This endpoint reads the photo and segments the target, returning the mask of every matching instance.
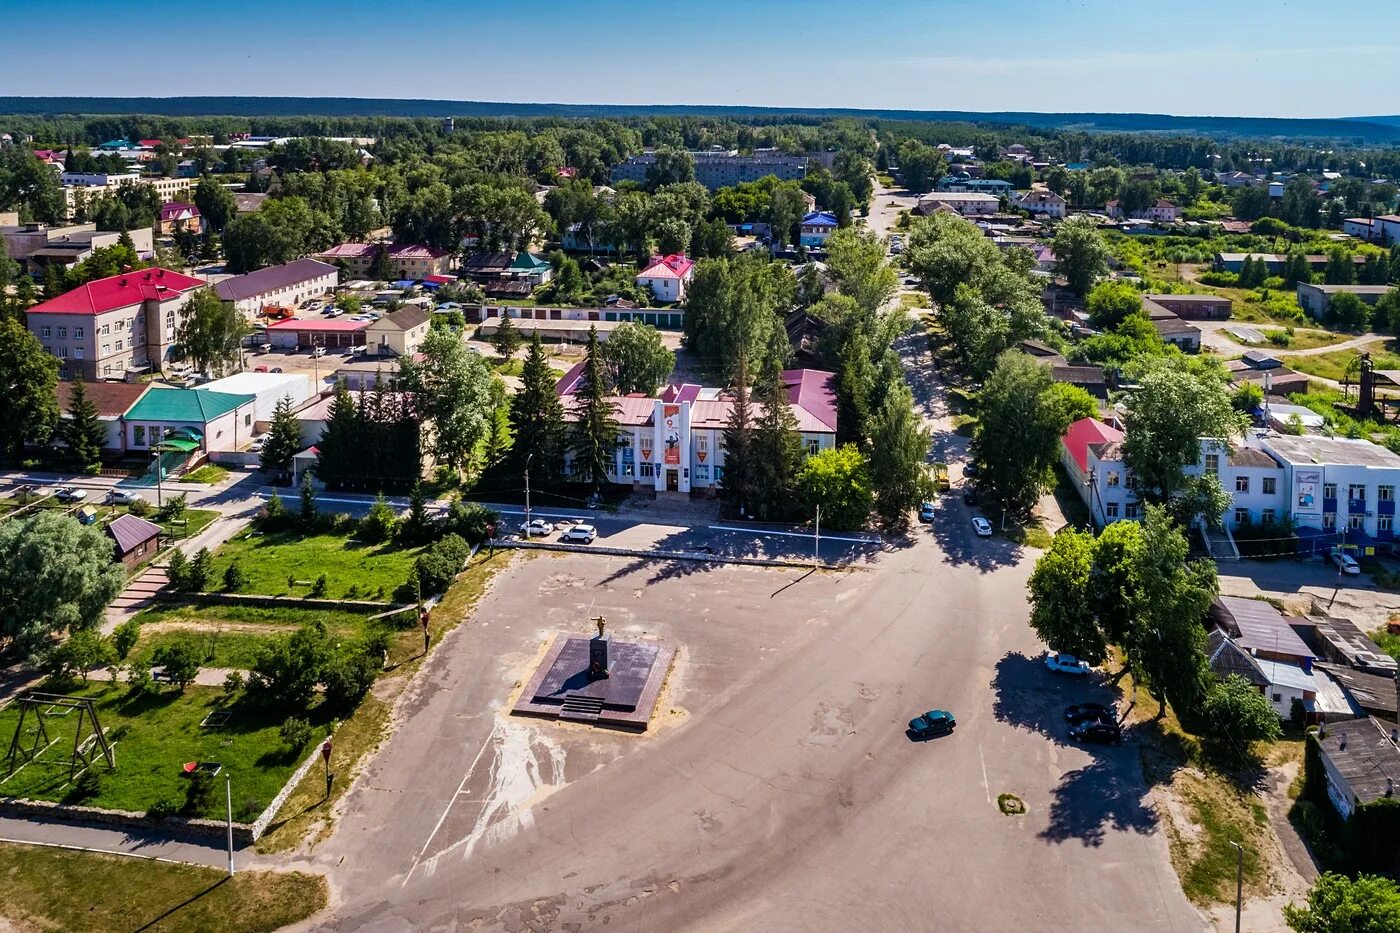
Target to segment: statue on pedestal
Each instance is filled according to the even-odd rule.
[[[593,620],[598,627],[598,635],[590,639],[589,646],[590,663],[588,672],[590,679],[601,679],[609,677],[609,662],[608,651],[611,637],[605,632],[606,619],[601,616]]]

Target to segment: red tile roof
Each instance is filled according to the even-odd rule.
[[[1088,471],[1088,447],[1093,444],[1121,441],[1125,436],[1122,432],[1093,418],[1084,418],[1071,424],[1061,443],[1067,448],[1081,471]]]
[[[324,258],[368,258],[373,256],[378,248],[374,244],[362,243],[345,243],[327,249],[317,255]]]
[[[149,388],[149,384],[117,382],[86,382],[84,386],[86,397],[95,407],[99,416],[113,418],[122,416],[136,403]],[[56,384],[56,395],[60,409],[66,414],[70,408],[74,383],[69,381],[61,381]]]
[[[169,202],[162,205],[160,218],[161,222],[177,219],[199,217],[200,213],[197,207],[191,204],[179,202]]]
[[[789,391],[789,399],[791,404],[806,411],[832,431],[836,430],[837,423],[836,400],[833,373],[809,369],[796,369],[783,372],[784,382]]]
[[[695,263],[683,254],[672,254],[665,256],[652,256],[646,268],[638,274],[638,278],[684,278],[691,270]]]
[[[27,309],[27,314],[50,313],[95,315],[147,301],[167,301],[207,284],[202,280],[161,268],[152,268],[133,271],[93,281]]]

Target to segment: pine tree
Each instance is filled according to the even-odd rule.
[[[509,453],[512,472],[522,474],[528,457],[533,476],[546,483],[556,480],[562,473],[565,433],[563,407],[555,389],[557,379],[547,361],[540,336],[537,332],[532,338],[521,376],[522,386],[510,402],[510,422],[515,436]]]
[[[317,443],[318,451],[316,469],[317,475],[328,488],[335,489],[343,488],[348,481],[356,475],[356,462],[360,454],[359,446],[361,442],[360,420],[355,401],[342,381],[336,387],[326,425]]]
[[[740,515],[747,515],[753,491],[753,425],[748,382],[747,356],[741,351],[738,359],[733,401],[728,422],[723,432],[724,472],[721,478],[721,488],[736,505]]]
[[[101,466],[100,454],[105,435],[105,430],[99,419],[97,407],[86,395],[85,383],[78,381],[73,383],[69,409],[69,419],[63,426],[62,437],[85,474],[95,474]]]
[[[491,342],[498,355],[504,360],[508,362],[519,348],[521,341],[520,332],[509,315],[503,311],[496,333],[491,337]]]
[[[577,402],[577,419],[572,427],[571,448],[574,460],[574,472],[581,475],[597,489],[605,482],[613,461],[617,431],[612,402],[607,397],[607,380],[606,369],[599,350],[596,327],[590,327],[586,356],[582,376],[575,395]]]
[[[309,472],[303,473],[300,490],[300,520],[303,530],[309,532],[315,528],[318,518],[318,510]]]
[[[290,469],[295,455],[301,448],[301,437],[299,425],[293,413],[290,396],[285,396],[277,401],[270,424],[269,431],[259,458],[260,468],[265,472],[283,476]]]
[[[751,498],[754,512],[759,519],[778,518],[791,511],[795,500],[796,478],[802,464],[802,443],[797,421],[790,408],[787,388],[776,360],[769,360],[757,385],[756,399],[762,406],[753,435],[753,492]]]

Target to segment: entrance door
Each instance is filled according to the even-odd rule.
[[[667,469],[666,484],[667,491],[673,492],[678,491],[678,470],[674,469]]]

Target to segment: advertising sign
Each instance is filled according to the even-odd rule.
[[[668,465],[680,463],[680,405],[663,405],[663,437],[664,449],[663,462]]]
[[[1294,474],[1294,513],[1300,515],[1305,514],[1320,515],[1321,505],[1319,498],[1321,482],[1321,470],[1298,470]]]

